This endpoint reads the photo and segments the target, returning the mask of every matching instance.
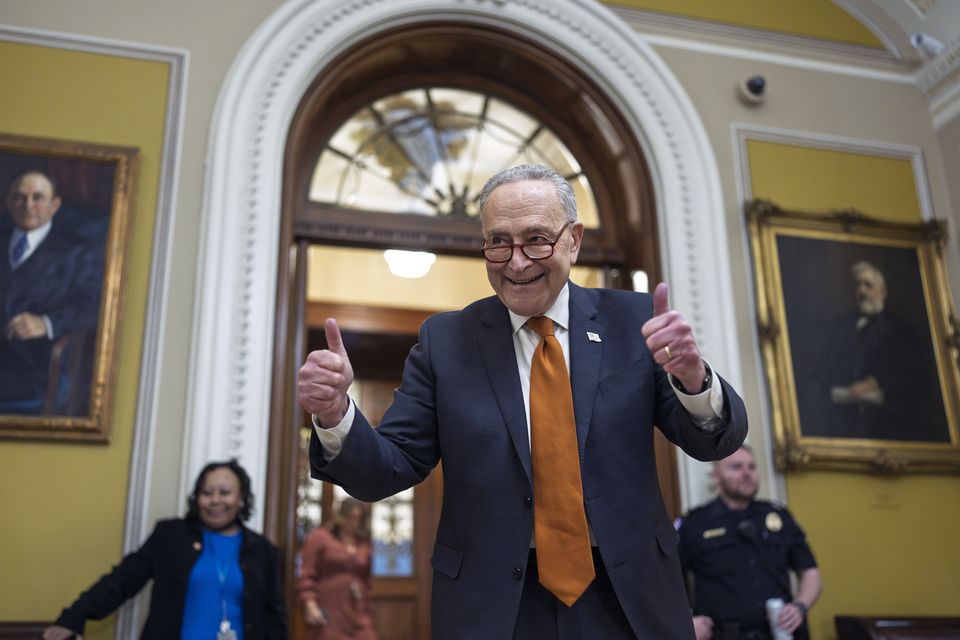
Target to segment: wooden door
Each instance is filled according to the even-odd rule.
[[[431,571],[430,560],[442,497],[442,481],[439,466],[425,481],[413,488],[411,503],[395,505],[392,498],[372,505],[374,543],[373,614],[380,640],[430,640]],[[399,386],[405,355],[417,340],[416,329],[429,312],[309,304],[308,325],[311,329],[308,350],[323,348],[322,321],[314,318],[337,317],[355,374],[351,395],[364,415],[376,426],[393,399],[394,389]],[[308,527],[319,522],[328,522],[342,495],[342,490],[329,484],[306,479],[308,471],[307,448],[309,429],[304,429],[298,458],[299,478],[295,544],[297,557]],[[404,560],[391,566],[377,551],[377,527],[392,526],[389,520],[398,509],[403,513],[412,512],[410,522],[394,529],[405,529],[406,524],[413,524],[408,557],[404,551]],[[295,640],[305,639],[305,629],[299,604],[294,598],[291,602],[293,608],[291,637]]]

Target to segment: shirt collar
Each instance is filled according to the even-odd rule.
[[[15,227],[11,236],[11,248],[15,245],[23,235],[26,235],[28,243],[28,249],[37,247],[46,238],[50,231],[52,226],[52,220],[39,227],[28,232],[25,232],[21,229]]]
[[[565,284],[554,303],[543,315],[549,318],[562,328],[568,331],[569,319],[569,283]],[[531,316],[521,316],[508,309],[514,336],[520,330]]]

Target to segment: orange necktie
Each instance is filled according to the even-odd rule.
[[[542,337],[533,356],[531,371],[530,396],[531,447],[534,491],[534,526],[539,582],[568,607],[573,604],[594,579],[595,574],[584,507],[575,421],[570,380],[561,345],[554,335],[553,321],[545,317],[532,317],[525,323]]]

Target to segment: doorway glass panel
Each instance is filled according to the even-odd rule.
[[[331,137],[314,168],[309,191],[309,200],[342,208],[452,218],[475,218],[478,214],[476,199],[485,181],[498,171],[519,164],[545,164],[567,178],[575,192],[580,220],[591,230],[600,225],[592,189],[575,157],[555,133],[530,114],[494,96],[480,92],[432,86],[400,92],[376,99],[355,112]]]

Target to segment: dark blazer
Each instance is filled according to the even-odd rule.
[[[869,317],[864,326],[856,328],[863,314],[856,310],[840,317],[834,324],[817,362],[817,366],[808,384],[814,393],[800,395],[800,417],[804,435],[852,438],[949,441],[950,436],[937,377],[937,368],[930,338],[922,341],[913,326],[887,310]],[[830,389],[835,386],[845,387],[872,376],[883,391],[884,397],[881,405],[865,402],[833,403]]]
[[[443,458],[443,503],[433,556],[432,628],[434,639],[505,639],[513,635],[533,528],[531,460],[525,412],[508,311],[495,296],[474,303],[462,311],[435,315],[425,322],[406,362],[402,385],[376,431],[358,411],[340,454],[327,464],[314,434],[310,455],[313,477],[336,482],[361,500],[378,500],[418,483]],[[614,588],[634,632],[641,638],[693,638],[693,627],[676,555],[677,536],[662,502],[654,461],[653,424],[687,453],[700,460],[720,459],[740,447],[748,424],[741,398],[721,379],[729,420],[711,435],[698,430],[679,403],[664,371],[655,363],[640,332],[653,311],[650,295],[599,289],[584,289],[570,284],[570,367],[586,512]],[[601,342],[589,341],[587,331],[600,335]]]
[[[6,227],[0,234],[0,329],[13,317],[24,311],[50,317],[55,339],[73,331],[96,328],[97,324],[103,273],[103,253],[96,245],[68,233],[54,223],[49,234],[30,256],[15,270],[11,270],[8,250],[12,229]],[[0,400],[25,400],[43,397],[47,385],[48,365],[53,342],[46,337],[22,341],[8,341],[0,331]]]
[[[141,636],[142,640],[167,640],[180,637],[187,588],[191,571],[202,550],[202,528],[196,520],[171,519],[158,522],[152,534],[138,550],[126,556],[110,573],[103,576],[68,608],[63,610],[56,623],[82,635],[87,619],[99,620],[109,615],[124,602],[138,593],[148,580],[154,580],[149,613]],[[243,540],[240,551],[240,563],[244,584],[244,639],[249,640],[285,640],[287,636],[285,607],[281,590],[277,548],[264,537],[242,527]]]

